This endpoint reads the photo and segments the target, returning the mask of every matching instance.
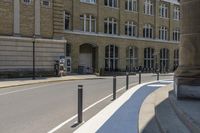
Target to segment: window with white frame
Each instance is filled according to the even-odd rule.
[[[151,24],[145,24],[143,28],[143,37],[146,38],[153,38],[153,26],[152,28]]]
[[[104,33],[109,34],[117,34],[117,20],[114,18],[107,18],[105,19],[104,20]]]
[[[89,3],[95,4],[96,2],[96,0],[80,0],[80,2]]]
[[[50,0],[41,0],[41,5],[45,7],[50,7],[51,3]]]
[[[159,30],[159,39],[163,40],[167,40],[168,38],[168,31],[166,27],[165,26],[161,26]]]
[[[179,49],[175,49],[177,50],[174,50],[174,70],[176,70],[179,65]]]
[[[27,5],[31,4],[32,0],[23,0],[23,3]]]
[[[167,4],[162,3],[161,5],[160,3],[160,17],[164,18],[168,18],[168,8]]]
[[[174,20],[180,20],[180,7],[176,6],[175,6],[173,10],[173,16]]]
[[[118,7],[118,0],[104,0],[104,5],[107,6],[115,8]]]
[[[88,14],[84,14],[80,16],[81,27],[81,31],[88,32],[96,32],[96,18],[92,15]]]
[[[177,28],[173,30],[173,41],[180,41],[180,30],[181,29]]]
[[[109,45],[105,47],[105,69],[108,71],[113,71],[117,70],[118,66],[118,47],[115,45]]]
[[[126,65],[129,71],[133,71],[135,67],[139,66],[138,65],[138,48],[134,46],[129,46],[128,48],[127,46],[126,57],[126,63],[127,61]]]
[[[169,67],[169,50],[165,48],[164,48],[160,50],[160,70],[161,72],[165,72],[168,71]]]
[[[126,0],[125,3],[125,9],[129,11],[137,11],[137,0]]]
[[[137,32],[137,27],[135,23],[136,22],[131,21],[127,21],[125,24],[125,35],[130,36],[136,36]]]
[[[154,11],[153,4],[152,0],[145,0],[144,3],[144,13],[148,15],[153,15]]]
[[[144,68],[146,68],[150,69],[154,68],[154,49],[152,48],[145,48],[144,51]]]
[[[71,22],[71,17],[69,13],[65,11],[64,14],[64,29],[66,30],[70,30],[70,24],[71,26],[70,22],[71,24],[70,20]]]

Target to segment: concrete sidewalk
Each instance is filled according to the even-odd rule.
[[[74,132],[75,133],[82,133],[84,132],[91,133],[138,133],[138,126],[139,114],[140,108],[145,98],[150,94],[159,88],[166,86],[172,83],[172,81],[168,80],[159,80],[161,81],[157,81],[145,83],[138,85],[130,89],[120,97],[116,100],[106,107],[96,115],[85,123]]]
[[[36,84],[40,83],[57,82],[65,81],[80,80],[95,79],[99,79],[103,78],[95,75],[74,75],[72,76],[67,76],[59,77],[41,78],[37,78],[34,80],[33,80],[30,78],[26,78],[10,79],[0,79],[0,88],[12,87],[26,85]]]

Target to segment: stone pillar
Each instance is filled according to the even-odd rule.
[[[35,0],[35,34],[36,36],[40,36],[40,0]]]
[[[200,0],[182,0],[181,4],[182,21],[182,29],[181,27],[182,32],[180,50],[180,65],[175,74],[175,92],[177,96],[177,98],[200,98],[200,16]]]
[[[20,1],[18,0],[14,0],[14,23],[13,21],[14,25],[14,35],[18,36],[20,33]]]

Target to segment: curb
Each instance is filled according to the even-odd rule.
[[[67,79],[59,80],[45,81],[40,81],[33,83],[25,83],[13,85],[4,86],[0,86],[0,89],[14,87],[20,86],[31,85],[45,83],[61,82],[68,81],[83,80],[89,80],[102,79],[106,79],[104,78],[78,78],[74,79]]]

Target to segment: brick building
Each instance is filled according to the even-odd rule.
[[[172,71],[178,66],[178,49],[180,37],[180,11],[179,2],[175,0],[0,0],[0,73],[11,72],[15,71],[22,72],[31,71],[32,65],[32,42],[35,41],[36,49],[36,66],[37,72],[53,72],[55,60],[62,56],[71,59],[71,72],[77,72],[81,68],[86,73],[98,72],[101,68],[107,71],[120,70],[124,70],[127,68],[132,71],[139,66],[142,66],[145,71],[157,67],[161,70],[167,70]]]

